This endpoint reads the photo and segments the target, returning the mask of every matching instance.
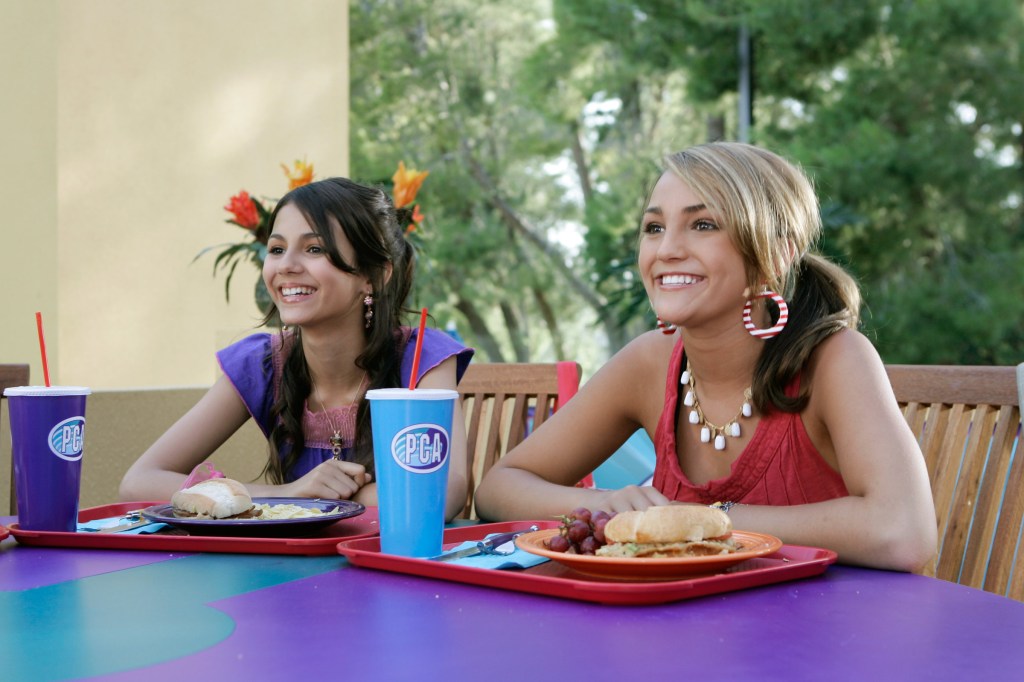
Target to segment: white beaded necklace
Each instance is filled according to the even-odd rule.
[[[726,444],[725,436],[739,437],[741,433],[739,421],[740,417],[749,418],[752,414],[752,394],[751,387],[747,387],[744,391],[744,401],[742,407],[735,417],[724,425],[720,426],[713,424],[705,417],[696,394],[694,377],[690,369],[689,359],[681,376],[680,383],[688,387],[683,402],[685,406],[691,408],[688,419],[691,424],[700,425],[700,439],[702,443],[710,442],[713,436],[713,445],[716,450],[721,451],[725,450]]]

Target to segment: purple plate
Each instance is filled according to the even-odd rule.
[[[156,505],[142,510],[140,514],[151,521],[165,523],[195,535],[266,537],[299,537],[311,534],[340,520],[360,515],[365,511],[365,507],[357,502],[342,500],[328,500],[304,498],[268,498],[258,497],[253,499],[253,503],[270,505],[289,504],[322,511],[323,515],[291,519],[203,519],[174,516],[173,507],[169,504]]]

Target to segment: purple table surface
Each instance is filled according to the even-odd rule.
[[[654,606],[605,606],[351,567],[341,556],[310,557],[77,550],[23,547],[9,539],[0,544],[0,666],[5,680],[96,678],[107,680],[249,679],[256,680],[311,679],[322,676],[355,680],[454,679],[521,680],[617,679],[900,680],[1020,679],[1024,664],[1024,603],[932,578],[834,565],[819,577]]]

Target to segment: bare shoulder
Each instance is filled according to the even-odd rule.
[[[858,331],[850,330],[843,330],[832,335],[820,343],[812,353],[809,365],[814,374],[839,374],[858,369],[863,370],[870,367],[883,368],[879,354],[868,338]]]
[[[605,373],[632,377],[632,383],[655,376],[664,378],[674,346],[679,338],[675,335],[667,335],[654,331],[645,333],[634,339],[611,358],[598,374]]]
[[[855,330],[843,330],[822,341],[814,350],[808,364],[808,380],[812,387],[812,399],[833,397],[842,400],[844,396],[875,393],[891,390],[883,363],[876,349],[867,337]]]
[[[588,393],[599,392],[601,401],[618,404],[623,413],[642,423],[649,421],[652,414],[659,415],[662,407],[665,379],[673,348],[678,339],[677,335],[665,335],[656,331],[646,333],[634,339],[611,358],[583,387]]]
[[[679,338],[677,334],[666,335],[657,330],[646,332],[635,338],[623,348],[623,352],[632,352],[648,356],[652,354],[664,354],[667,358],[671,353]]]

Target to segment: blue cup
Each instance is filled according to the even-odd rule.
[[[8,387],[3,394],[8,398],[13,456],[13,466],[19,527],[25,530],[74,532],[77,527],[85,421],[86,398],[91,392],[89,388],[61,386]]]
[[[381,552],[412,557],[431,557],[441,553],[444,527],[453,413],[458,393],[452,390],[419,388],[415,390],[397,388],[370,390],[365,394],[370,403],[379,512]]]

